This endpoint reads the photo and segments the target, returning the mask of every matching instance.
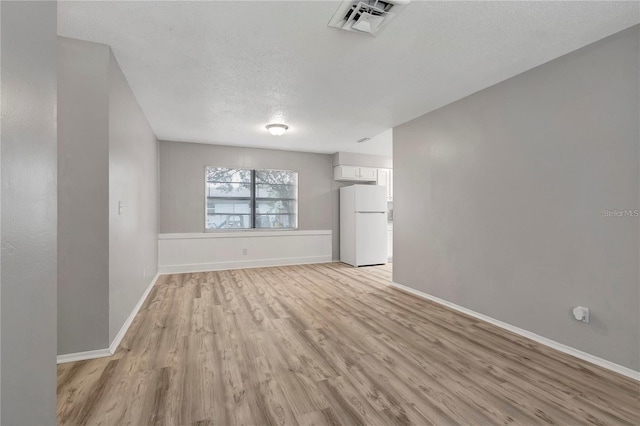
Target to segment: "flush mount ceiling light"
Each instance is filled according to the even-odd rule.
[[[271,135],[278,136],[282,135],[287,131],[289,127],[287,125],[274,123],[275,124],[270,124],[266,125],[266,128]]]

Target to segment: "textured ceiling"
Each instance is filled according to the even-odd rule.
[[[346,32],[326,26],[339,3],[330,1],[188,2],[95,2],[59,2],[59,35],[110,45],[158,139],[333,153],[339,151],[391,154],[390,128],[640,22],[639,2],[435,2],[414,1],[376,37]],[[291,127],[285,136],[271,137],[263,127],[271,121],[283,121]],[[371,142],[355,143],[360,138],[377,136]]]

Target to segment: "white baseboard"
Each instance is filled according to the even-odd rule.
[[[158,272],[143,293],[127,319],[124,323],[112,342],[109,348],[110,353],[114,355],[129,328],[153,287],[157,281],[160,275],[160,272]]]
[[[604,368],[620,374],[635,380],[640,381],[640,372],[617,364],[544,337],[488,316],[450,302],[398,283],[392,282],[391,286],[421,298],[429,300],[479,319],[549,347]]]
[[[126,334],[127,331],[159,277],[161,273],[157,273],[148,286],[133,309],[131,313],[108,348],[82,352],[59,355],[57,357],[57,364],[87,360],[111,356],[115,353],[119,345]]]
[[[57,357],[57,364],[87,360],[105,357],[111,356],[112,354],[108,348],[89,351],[74,353],[59,355]]]
[[[333,261],[330,254],[325,256],[314,256],[267,259],[261,259],[242,261],[233,261],[206,263],[175,265],[164,265],[159,267],[159,274],[190,273],[225,270],[264,267],[308,264],[319,263],[329,263]]]

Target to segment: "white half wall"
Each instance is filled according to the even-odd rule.
[[[159,273],[170,273],[196,272],[239,268],[332,262],[332,230],[307,230],[305,231],[243,231],[216,233],[196,233],[158,234]]]

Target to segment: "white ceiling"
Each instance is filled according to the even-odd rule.
[[[342,31],[326,26],[339,3],[330,1],[159,2],[96,2],[81,1],[58,3],[59,35],[110,45],[158,139],[332,153],[344,151],[391,155],[390,128],[640,22],[639,2],[442,2],[414,1],[376,37]],[[268,122],[283,120],[291,129],[281,137],[269,136],[264,127]],[[357,144],[358,138],[378,136],[371,141]]]

